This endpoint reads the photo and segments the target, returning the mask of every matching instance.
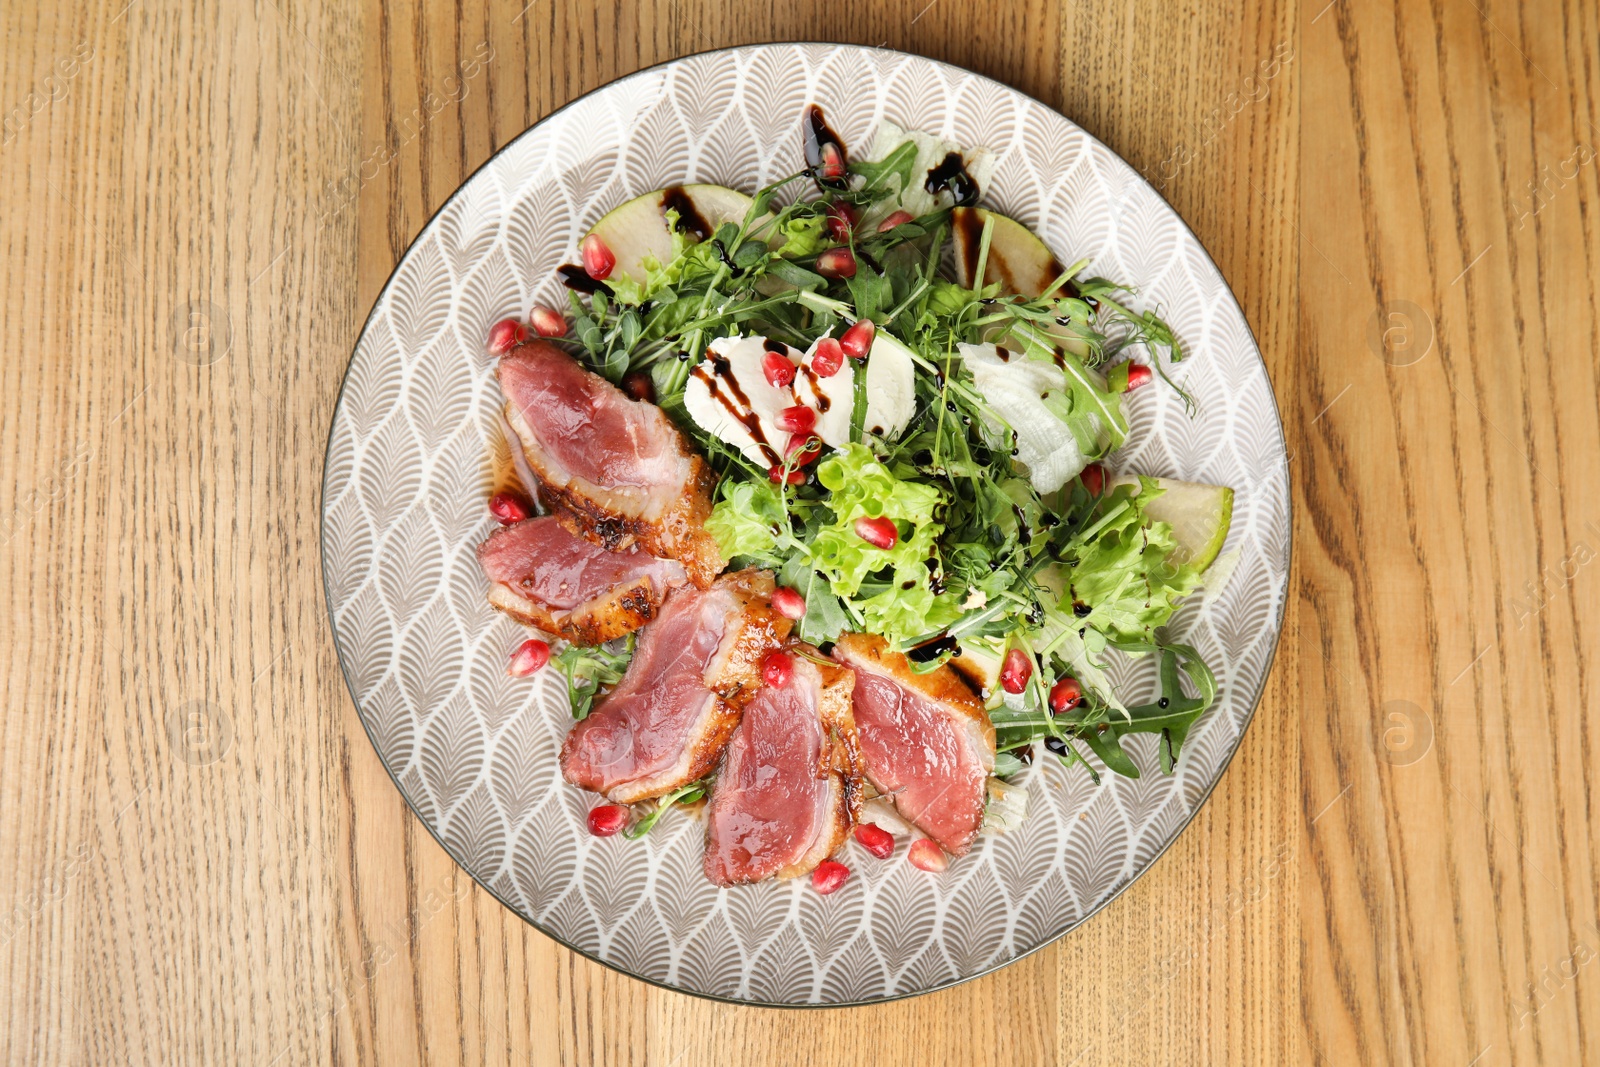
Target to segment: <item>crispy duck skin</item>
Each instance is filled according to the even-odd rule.
[[[479,563],[490,583],[489,602],[519,622],[583,645],[595,645],[632,632],[654,618],[668,590],[688,581],[683,567],[675,561],[658,559],[636,547],[613,553],[569,532],[555,516],[542,516],[496,530],[477,550]]]
[[[694,584],[705,589],[726,565],[705,525],[716,475],[662,410],[651,402],[635,400],[546,341],[532,339],[502,357],[497,374],[506,403],[505,416],[514,433],[522,461],[538,481],[541,500],[558,511],[568,529],[609,550],[622,551],[636,544],[654,556],[680,561]]]

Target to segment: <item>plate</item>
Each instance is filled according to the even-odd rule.
[[[322,552],[327,598],[342,668],[369,738],[417,818],[484,888],[539,929],[582,954],[641,979],[694,994],[760,1005],[847,1005],[921,994],[977,976],[1048,944],[1086,919],[1143,873],[1192,819],[1234,753],[1264,685],[1282,622],[1290,554],[1290,506],[1283,432],[1268,378],[1247,322],[1213,262],[1179,216],[1121,158],[1059,114],[1009,87],[959,68],[886,49],[784,43],[736,48],[679,59],[605,85],[539,122],[491,158],[454,193],[409,247],[374,306],[350,361],[331,428],[325,467]],[[1175,372],[1200,405],[1191,420],[1174,390],[1155,386],[1128,396],[1129,442],[1110,467],[1235,487],[1230,581],[1181,610],[1168,633],[1199,649],[1218,677],[1220,700],[1192,732],[1174,776],[1161,775],[1152,736],[1125,741],[1143,776],[1091,778],[1043,758],[1029,771],[1029,819],[1019,832],[981,838],[973,852],[934,877],[896,857],[877,862],[851,841],[843,851],[853,877],[833,896],[816,895],[807,878],[720,891],[701,875],[703,821],[671,811],[644,841],[590,837],[584,818],[595,798],[563,783],[556,755],[571,721],[558,672],[512,680],[504,666],[522,631],[489,608],[473,549],[493,528],[485,507],[499,427],[499,392],[482,342],[493,321],[566,299],[554,275],[590,224],[628,198],[669,184],[710,181],[749,191],[800,168],[802,109],[817,102],[848,146],[862,148],[881,119],[997,153],[987,204],[1032,226],[1064,261],[1090,256],[1090,271],[1138,286],[1140,307],[1159,307],[1192,354]],[[1112,676],[1130,700],[1156,690],[1154,664],[1119,662]]]

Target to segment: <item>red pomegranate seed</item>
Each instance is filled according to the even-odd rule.
[[[847,243],[858,220],[858,214],[853,205],[842,201],[829,205],[826,211],[826,227],[833,239],[841,243]]]
[[[846,169],[846,165],[842,149],[837,143],[825,143],[820,147],[821,164],[819,168],[819,173],[822,178],[828,180],[837,180],[843,177]]]
[[[1033,672],[1034,666],[1032,657],[1019,648],[1014,648],[1009,651],[1004,659],[1000,675],[1000,680],[1005,691],[1012,694],[1020,694],[1025,690]]]
[[[621,382],[621,387],[629,396],[638,401],[655,402],[655,391],[652,377],[648,372],[641,370],[636,370],[625,374]]]
[[[1080,481],[1091,496],[1099,497],[1104,489],[1106,478],[1106,471],[1100,464],[1089,464],[1079,474]]]
[[[893,835],[874,824],[864,823],[855,828],[854,835],[857,841],[877,858],[884,859],[888,858],[893,854],[895,843]]]
[[[1049,695],[1049,705],[1053,714],[1064,714],[1082,703],[1082,690],[1078,680],[1070,676],[1064,676],[1052,686]]]
[[[762,661],[762,677],[766,685],[773,688],[782,688],[787,685],[792,675],[793,667],[792,658],[785,652],[775,651],[768,654]]]
[[[504,319],[494,324],[489,331],[487,347],[490,354],[498,356],[503,355],[528,339],[528,330],[525,324],[515,319]]]
[[[848,877],[850,871],[844,865],[834,861],[825,861],[812,871],[812,883],[815,890],[820,894],[825,895],[830,894],[842,886]]]
[[[878,226],[878,233],[887,232],[904,223],[912,221],[913,217],[909,212],[902,210],[897,210],[883,219]]]
[[[769,468],[769,480],[775,484],[786,481],[791,485],[803,484],[806,480],[807,476],[803,470],[792,470],[785,474],[784,464],[775,464]]]
[[[507,673],[512,676],[521,677],[533,674],[545,666],[550,659],[550,647],[545,641],[537,639],[531,639],[522,643],[512,654],[508,663]]]
[[[1127,388],[1130,392],[1147,384],[1152,380],[1152,371],[1150,367],[1142,364],[1130,363],[1128,367]]]
[[[775,388],[784,388],[792,383],[796,375],[796,366],[782,353],[767,351],[763,359],[763,373],[769,384]]]
[[[774,416],[777,427],[793,434],[809,434],[816,424],[817,412],[813,409],[800,404],[782,409]]]
[[[503,492],[492,495],[488,506],[492,516],[500,523],[508,526],[522,521],[528,518],[530,513],[524,502],[514,494]]]
[[[898,538],[898,531],[894,521],[884,517],[874,518],[863,516],[856,520],[854,528],[857,535],[875,547],[886,550],[894,546]]]
[[[610,276],[616,264],[616,257],[607,244],[597,234],[590,234],[581,242],[580,250],[585,271],[592,279],[603,280]]]
[[[948,867],[948,857],[931,839],[922,838],[913,842],[908,851],[908,861],[914,866],[922,870],[933,873],[943,872]]]
[[[606,837],[614,835],[625,827],[629,819],[629,810],[626,806],[612,804],[599,806],[590,810],[587,817],[588,829],[591,834],[598,837]]]
[[[829,378],[835,375],[843,365],[844,356],[840,341],[831,337],[826,337],[819,340],[812,358],[812,369],[819,378]]]
[[[817,272],[826,277],[836,279],[853,277],[856,273],[857,267],[855,256],[848,248],[839,247],[828,249],[819,254],[816,261]]]
[[[800,620],[806,613],[806,601],[796,590],[786,587],[779,587],[774,590],[771,600],[772,606],[780,615],[791,620]]]
[[[844,353],[851,358],[861,359],[867,356],[871,348],[875,334],[875,327],[871,319],[858,319],[838,340]]]
[[[542,337],[553,338],[565,336],[568,330],[568,325],[565,319],[557,310],[544,306],[535,306],[530,313],[530,320],[535,331]]]
[[[804,467],[815,461],[820,455],[822,444],[818,439],[808,434],[793,434],[786,447],[786,459],[792,467]]]

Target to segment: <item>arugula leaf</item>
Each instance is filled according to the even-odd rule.
[[[551,659],[562,669],[566,679],[569,702],[574,719],[583,719],[589,714],[600,687],[614,685],[619,682],[634,654],[636,639],[631,633],[622,642],[620,651],[611,651],[604,646],[586,647],[570,644]]]
[[[675,804],[692,804],[702,799],[710,792],[714,779],[712,775],[680,787],[657,799],[651,812],[623,832],[623,836],[630,840],[639,840],[650,832],[662,816]]]
[[[835,640],[850,626],[850,620],[827,579],[813,568],[808,557],[801,553],[796,553],[786,562],[777,575],[777,584],[791,588],[800,594],[806,602],[806,613],[797,623],[794,633],[799,640],[818,645]]]

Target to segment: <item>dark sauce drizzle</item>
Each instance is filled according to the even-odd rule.
[[[693,202],[681,186],[673,186],[663,189],[660,200],[660,209],[664,215],[668,210],[676,211],[678,215],[676,226],[677,232],[695,235],[697,240],[704,241],[712,236],[713,230],[709,223],[698,211]]]
[[[964,159],[960,153],[950,151],[941,163],[929,170],[924,183],[924,190],[934,196],[948,189],[957,206],[968,206],[976,203],[979,195],[978,185],[966,168]]]
[[[1026,521],[1026,514],[1021,506],[1013,504],[1013,509],[1018,525],[1018,541],[1025,546],[1031,543],[1032,537],[1032,532]]]
[[[841,165],[848,166],[848,156],[844,143],[828,125],[821,107],[812,103],[805,109],[803,123],[803,149],[808,171],[819,185],[834,188],[844,188],[847,184],[847,175],[834,179],[822,178],[821,171],[824,160],[824,147],[830,145],[836,148]]]
[[[747,396],[731,372],[731,366],[727,360],[713,356],[691,369],[691,375],[704,383],[713,398],[717,400],[728,414],[744,426],[756,443],[769,463],[775,466],[781,462],[781,457],[766,438],[759,416],[754,411]],[[711,364],[712,371],[707,373],[706,362]]]
[[[930,662],[948,652],[960,655],[958,638],[947,634],[909,650],[906,654],[908,660],[919,663]]]
[[[815,398],[815,407],[819,414],[826,414],[831,409],[831,398],[822,392],[819,385],[819,378],[812,366],[808,363],[802,362],[797,368],[798,372],[805,375],[810,385],[812,394]]]
[[[557,268],[557,272],[565,286],[574,291],[587,294],[603,293],[609,296],[613,295],[613,290],[603,282],[590,277],[580,265],[566,264]]]

